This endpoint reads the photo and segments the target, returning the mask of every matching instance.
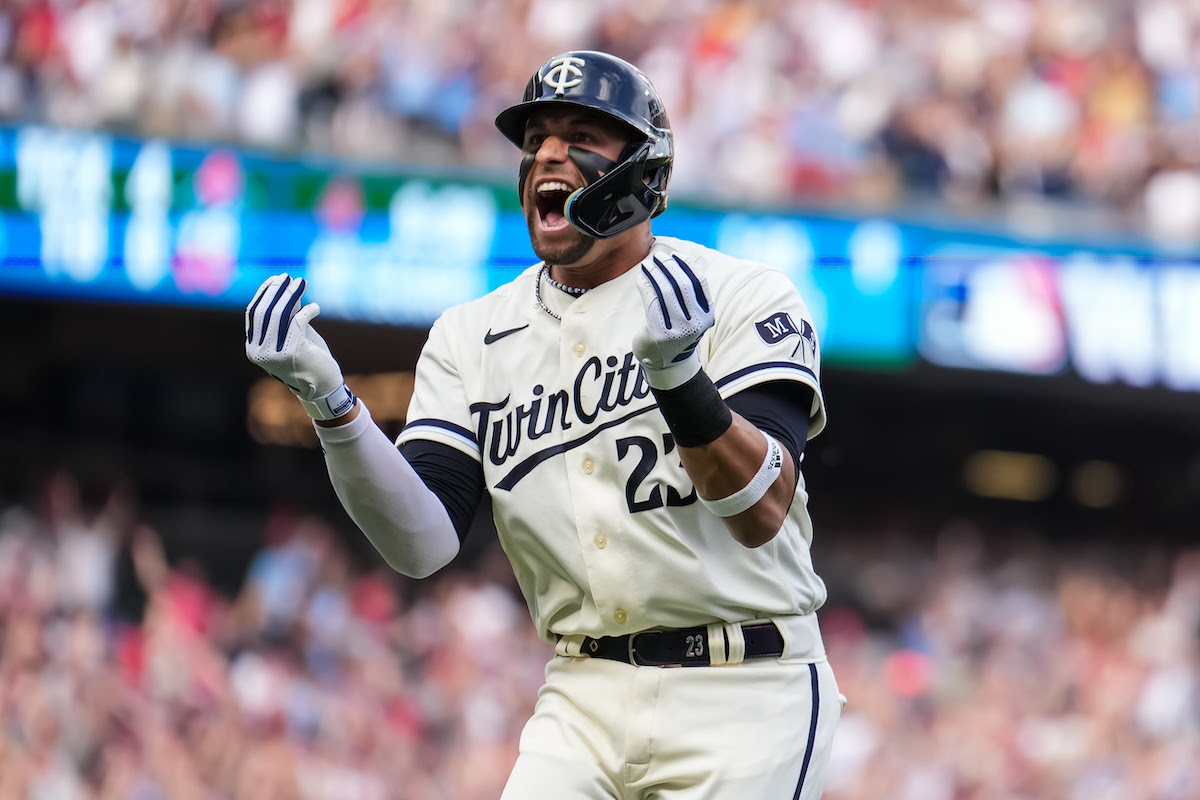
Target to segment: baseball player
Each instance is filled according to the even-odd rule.
[[[665,209],[674,145],[666,113],[649,80],[633,66],[606,53],[574,50],[547,61],[529,81],[523,101],[501,112],[495,124],[521,151],[518,192],[539,263],[487,296],[447,311],[433,325],[420,358],[406,426],[393,444],[345,385],[339,366],[311,324],[319,306],[301,303],[306,283],[281,274],[264,282],[245,313],[247,357],[290,387],[315,421],[333,485],[347,512],[393,568],[410,577],[426,577],[452,560],[484,491],[491,497],[496,528],[539,632],[556,649],[503,796],[504,800],[790,800],[819,797],[841,701],[814,614],[827,595],[810,559],[811,526],[800,468],[805,443],[825,426],[817,341],[806,306],[786,276],[769,266],[738,260],[690,242],[652,235],[651,219]]]

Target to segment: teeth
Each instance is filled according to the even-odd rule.
[[[565,183],[558,181],[548,181],[536,187],[539,193],[546,193],[558,191],[563,192],[570,192],[571,188]]]

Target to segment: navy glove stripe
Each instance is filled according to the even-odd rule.
[[[709,312],[709,304],[700,281],[690,266],[676,255],[672,255],[672,257],[690,280],[694,288],[698,303],[703,311]]]
[[[682,289],[672,275],[658,259],[654,258],[655,263],[659,266],[667,280],[670,284],[682,310],[685,319],[690,320],[691,316],[689,309],[689,305],[683,295]]]
[[[265,338],[266,331],[269,326],[266,322],[271,316],[276,305],[291,282],[291,278],[287,277],[284,281],[270,303],[264,315],[264,325],[259,337],[258,345],[262,345]]]
[[[260,289],[247,312],[247,345],[253,341],[253,327],[257,308],[266,293],[268,287],[265,283]]]
[[[293,310],[299,301],[305,290],[306,282],[304,279],[300,279],[297,284],[297,289],[289,299],[282,312],[281,317],[281,323],[277,335],[277,343],[276,348],[277,352],[282,351],[285,344],[291,321],[293,314]]]
[[[650,272],[643,266],[641,268],[653,289],[658,300],[661,313],[664,321],[665,330],[671,330],[673,326],[665,305],[665,301],[659,286]]]
[[[672,358],[672,363],[679,363],[688,359],[695,351],[699,341],[697,338],[697,340],[673,359]]]

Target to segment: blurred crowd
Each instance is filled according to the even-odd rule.
[[[118,487],[102,503],[83,503],[77,480],[63,472],[48,480],[37,504],[7,506],[0,523],[0,800],[136,800],[291,799],[495,800],[515,757],[518,732],[531,711],[551,648],[537,639],[505,565],[490,561],[415,583],[354,555],[324,519],[275,511],[238,585],[223,589],[185,552],[169,558],[161,537],[141,519],[131,491]],[[829,654],[848,703],[836,738],[825,798],[834,800],[1195,800],[1200,791],[1200,551],[1175,553],[1149,546],[1116,562],[1071,556],[1008,530],[998,539],[963,521],[942,529],[931,546],[866,532],[823,530],[831,545],[819,553],[832,596],[821,616]],[[1002,556],[988,542],[1005,541]]]
[[[160,534],[138,518],[134,497],[120,488],[100,507],[82,502],[78,481],[64,472],[49,480],[36,508],[9,507],[0,518],[0,800],[495,800],[516,756],[517,734],[531,712],[551,649],[537,639],[523,603],[502,578],[490,580],[486,566],[467,573],[448,572],[410,594],[391,571],[359,560],[324,520],[277,511],[269,519],[263,542],[234,591],[222,591],[192,555],[169,558]]]
[[[813,203],[894,208],[928,200],[973,214],[1005,208],[1070,208],[1104,213],[1081,219],[1112,221],[1172,243],[1200,242],[1200,4],[1191,0],[654,0],[5,0],[0,3],[0,118],[124,130],[152,136],[231,141],[287,151],[320,151],[378,160],[515,168],[515,153],[491,125],[496,112],[518,99],[531,72],[549,56],[568,49],[605,49],[639,64],[655,83],[670,110],[678,150],[674,189],[745,203]]]
[[[836,735],[825,800],[1183,800],[1200,797],[1200,548],[1176,553],[1150,539],[1113,546],[1057,544],[1020,528],[959,521],[945,524],[929,546],[891,532],[864,532],[823,530],[820,535],[836,544],[820,561],[831,583],[831,602],[821,616],[829,657],[848,703]]]

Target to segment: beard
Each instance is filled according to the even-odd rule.
[[[561,234],[555,237],[563,240],[552,243],[545,240],[537,227],[537,215],[536,204],[531,204],[531,211],[526,213],[528,231],[532,248],[536,256],[545,263],[552,265],[568,265],[575,264],[588,254],[595,244],[597,240],[571,227],[568,235]]]

